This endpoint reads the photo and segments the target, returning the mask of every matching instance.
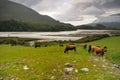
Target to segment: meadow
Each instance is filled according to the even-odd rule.
[[[55,45],[51,45],[46,47],[42,47],[38,48],[21,46],[20,45],[14,46],[7,45],[3,44],[0,45],[0,80],[119,80],[120,78],[120,69],[115,67],[114,65],[116,65],[120,66],[120,44],[119,46],[120,37],[110,37],[91,42],[86,43],[84,43],[89,45],[92,44],[99,45],[103,47],[103,46],[107,46],[108,48],[108,50],[106,54],[103,58],[96,55],[90,56],[87,50],[83,49],[82,44],[78,43],[76,43],[77,47],[77,52],[69,51],[68,55],[64,53],[64,49],[66,45],[65,43],[64,46]],[[66,63],[70,63],[72,66],[73,70],[68,74],[65,73],[65,65]],[[87,68],[90,70],[87,72],[81,71],[82,68]]]

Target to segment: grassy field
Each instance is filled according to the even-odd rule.
[[[103,47],[106,46],[108,47],[108,51],[106,55],[106,58],[110,60],[111,62],[119,65],[120,67],[120,44],[119,46],[120,41],[120,37],[109,37],[111,38],[107,38],[100,40],[88,43],[89,44],[93,44],[103,46]]]
[[[84,50],[80,45],[82,44],[77,44],[77,52],[75,53],[72,51],[71,51],[67,54],[63,53],[65,47],[65,43],[63,47],[56,45],[45,47],[36,48],[32,47],[16,46],[4,45],[0,45],[0,80],[119,80],[120,78],[120,70],[115,68],[114,67],[112,63],[114,63],[118,65],[120,65],[120,44],[119,46],[120,37],[109,37],[111,38],[107,38],[88,43],[86,44],[94,44],[102,46],[106,45],[108,47],[108,51],[105,56],[105,58],[101,58],[95,55],[94,56],[90,56],[87,51],[88,50]],[[72,64],[73,68],[73,70],[68,74],[65,73],[65,63],[69,63]],[[89,70],[88,72],[84,72],[80,70],[83,68],[88,68]]]

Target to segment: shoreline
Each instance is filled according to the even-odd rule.
[[[0,37],[12,37],[27,38],[39,39],[48,40],[59,41],[60,40],[64,41],[65,39],[65,41],[72,40],[72,41],[80,39],[86,36],[97,34],[106,34],[111,35],[118,34],[119,35],[120,34],[120,30],[76,30],[74,31],[67,31],[53,32],[0,32]]]

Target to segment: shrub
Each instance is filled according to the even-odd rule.
[[[107,34],[95,34],[93,35],[84,37],[84,38],[74,41],[78,43],[83,43],[93,41],[97,40],[108,37],[110,36]]]

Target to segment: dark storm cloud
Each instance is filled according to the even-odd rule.
[[[104,4],[103,5],[104,7],[109,9],[110,8],[114,9],[119,8],[120,10],[120,0],[113,0],[109,2],[107,2]]]

